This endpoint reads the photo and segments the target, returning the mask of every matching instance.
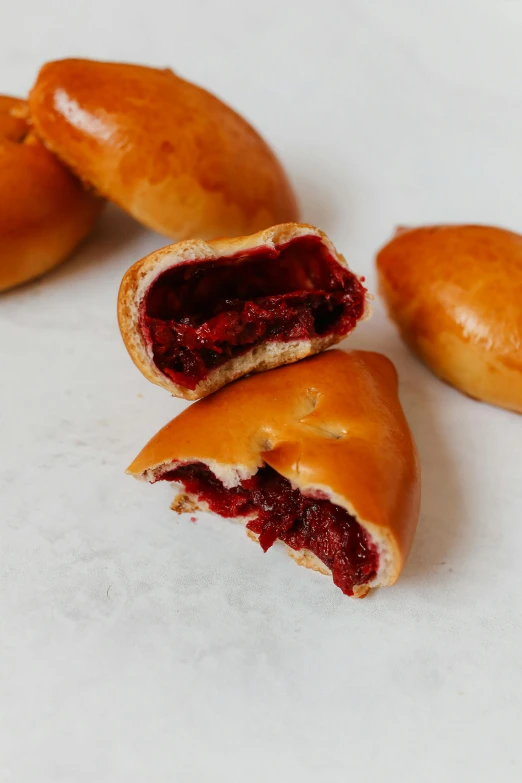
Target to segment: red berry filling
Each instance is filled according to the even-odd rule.
[[[164,272],[151,286],[145,297],[141,321],[143,334],[152,351],[156,367],[176,383],[192,390],[216,368],[262,342],[306,340],[333,334],[345,335],[351,331],[364,312],[365,289],[357,277],[336,262],[318,237],[309,236],[296,239],[276,249],[258,248],[241,256],[241,260],[225,258],[210,262],[189,262]]]
[[[224,517],[230,518],[255,514],[255,518],[248,522],[247,527],[259,536],[259,541],[265,553],[278,538],[294,550],[307,549],[317,556],[332,572],[334,582],[346,595],[352,595],[354,586],[368,583],[375,578],[378,569],[379,555],[367,534],[354,517],[341,507],[321,497],[303,495],[299,489],[294,489],[290,482],[266,464],[252,477],[241,482],[240,486],[228,489],[203,463],[192,463],[177,468],[163,475],[161,479],[180,482],[189,493],[206,502],[212,511]]]

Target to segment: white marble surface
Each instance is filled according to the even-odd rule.
[[[169,487],[139,485],[122,472],[145,441],[183,406],[141,378],[126,355],[115,322],[115,299],[119,281],[128,264],[165,242],[111,207],[90,239],[70,262],[41,281],[0,297],[0,782],[5,783],[169,783],[348,780],[401,782],[521,780],[522,666],[522,571],[522,418],[470,401],[436,380],[406,352],[377,301],[375,317],[349,343],[386,352],[400,369],[402,401],[419,446],[424,476],[422,515],[412,554],[399,585],[360,602],[348,600],[325,578],[294,566],[281,550],[263,556],[239,527],[202,515],[195,525],[169,511]],[[305,218],[328,231],[352,264],[374,287],[373,254],[397,224],[442,221],[483,221],[522,231],[522,0],[347,0],[181,1],[36,1],[7,4],[0,25],[1,92],[26,92],[43,60],[72,55],[165,64],[211,89],[245,113],[276,147],[298,188]]]

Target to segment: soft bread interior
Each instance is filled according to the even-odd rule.
[[[158,277],[150,287],[143,300],[140,324],[150,353],[157,368],[171,380],[192,390],[218,368],[265,343],[293,343],[349,333],[364,313],[365,290],[357,278],[334,259],[319,237],[309,236],[296,238],[275,248],[257,248],[249,254],[175,266]]]
[[[324,349],[343,339],[359,321],[369,317],[368,296],[364,287],[322,232],[304,224],[283,224],[249,237],[225,240],[183,242],[156,252],[131,268],[122,282],[119,299],[119,320],[125,343],[136,364],[150,380],[187,399],[197,399],[246,374],[293,362]]]

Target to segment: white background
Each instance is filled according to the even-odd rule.
[[[522,418],[469,400],[433,378],[403,347],[377,300],[375,316],[348,343],[385,352],[398,366],[403,404],[418,444],[423,466],[423,511],[413,551],[400,583],[359,602],[347,599],[327,578],[296,567],[277,547],[264,556],[238,527],[216,518],[177,518],[169,509],[170,489],[137,484],[122,471],[150,436],[183,407],[135,371],[121,343],[114,314],[117,286],[126,267],[166,241],[109,207],[92,236],[72,260],[40,281],[0,297],[0,782],[5,783],[127,783],[348,780],[401,782],[521,780],[522,676],[522,481]],[[374,291],[373,255],[398,224],[476,221],[522,230],[522,0],[278,0],[45,2],[3,2],[0,25],[0,92],[25,95],[44,60],[77,55],[167,66],[210,89],[246,115],[278,151],[298,191],[304,219],[323,227]]]

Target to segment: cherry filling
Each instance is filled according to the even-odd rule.
[[[242,481],[240,486],[228,489],[203,463],[193,463],[181,466],[163,475],[162,479],[181,482],[187,491],[206,503],[213,512],[228,518],[256,514],[255,518],[247,523],[247,527],[259,536],[259,541],[265,553],[278,538],[294,550],[307,549],[317,556],[332,572],[334,582],[346,595],[352,595],[354,586],[364,584],[372,580],[377,574],[379,557],[375,547],[358,521],[344,509],[326,499],[304,495],[297,489],[293,489],[290,482],[266,464],[252,478]]]
[[[142,332],[153,353],[156,366],[173,381],[193,390],[200,381],[206,379],[211,371],[227,361],[266,341],[296,341],[334,334],[344,335],[349,333],[363,314],[365,289],[357,277],[336,262],[319,238],[307,236],[295,239],[279,248],[256,248],[235,259],[225,258],[210,262],[190,262],[166,271],[154,282],[145,296],[141,319]]]

